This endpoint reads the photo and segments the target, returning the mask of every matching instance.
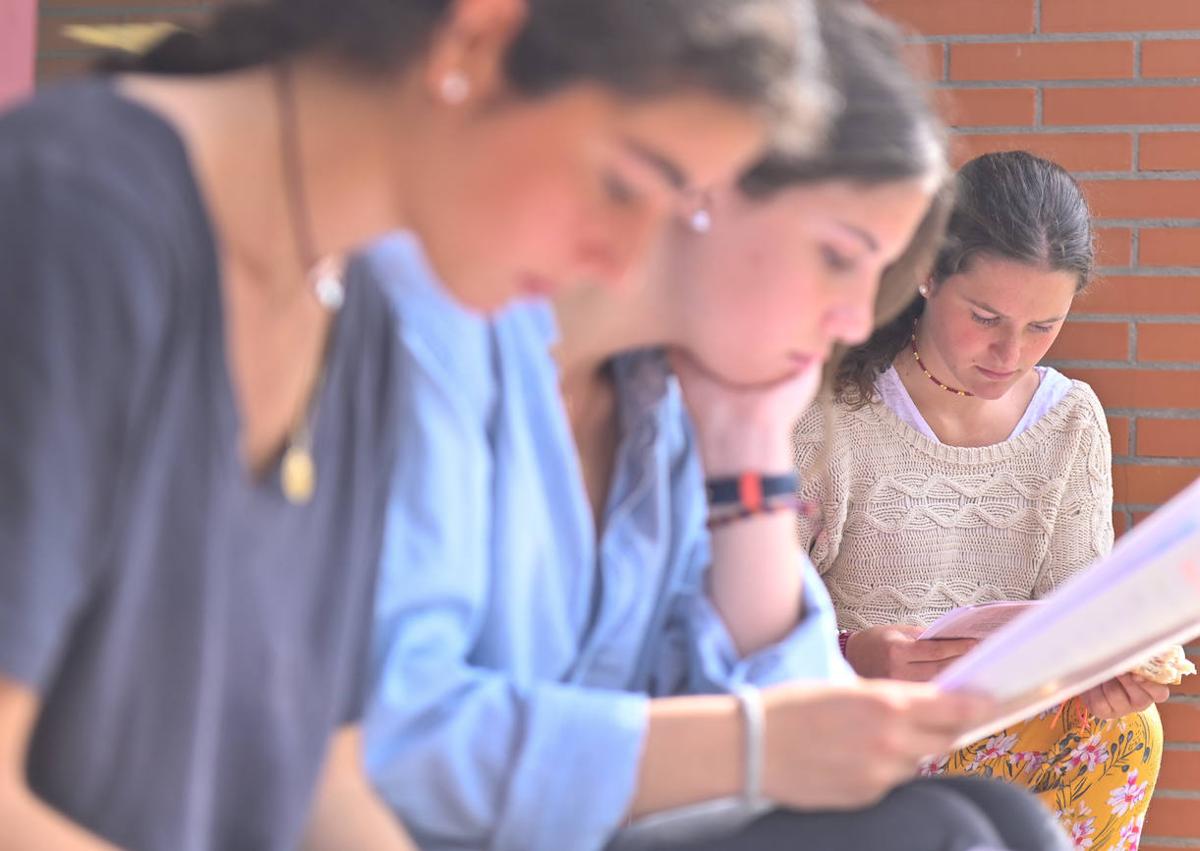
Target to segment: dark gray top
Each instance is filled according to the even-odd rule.
[[[319,482],[312,503],[298,508],[282,498],[276,470],[256,481],[245,472],[238,455],[238,418],[226,360],[216,253],[210,226],[180,138],[166,122],[96,80],[48,92],[0,119],[0,674],[31,686],[44,700],[27,765],[33,790],[68,817],[123,847],[167,851],[294,848],[299,840],[330,732],[357,717],[395,423],[393,339],[386,302],[373,284],[351,271],[347,302],[338,318],[314,433]]]

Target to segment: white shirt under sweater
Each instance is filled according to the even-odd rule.
[[[828,459],[821,469],[809,470],[819,457],[826,433],[820,408],[811,409],[796,426],[794,446],[796,464],[804,476],[803,495],[820,506],[819,516],[798,520],[800,537],[830,590],[842,628],[857,629],[892,623],[928,624],[952,608],[988,601],[1039,598],[1112,549],[1111,447],[1104,412],[1089,385],[1040,368],[1042,381],[1021,422],[1006,441],[987,447],[954,447],[938,442],[896,376],[881,375],[878,399],[857,410],[836,404]]]
[[[1072,381],[1053,368],[1039,366],[1034,368],[1039,377],[1039,384],[1022,417],[1007,439],[1014,439],[1025,431],[1062,400],[1072,388]],[[889,367],[876,381],[876,391],[883,402],[903,422],[935,442],[941,442],[918,409],[894,367]]]

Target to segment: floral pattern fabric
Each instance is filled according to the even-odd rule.
[[[1162,727],[1156,708],[1113,720],[1100,720],[1090,716],[1079,701],[1073,700],[925,765],[921,773],[984,776],[1004,779],[1030,789],[1050,808],[1070,835],[1076,848],[1094,851],[1138,851],[1143,822],[1157,778],[1162,756]]]

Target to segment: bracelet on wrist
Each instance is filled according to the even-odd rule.
[[[839,629],[837,635],[839,648],[841,653],[844,658],[848,658],[847,653],[847,648],[849,639],[855,632],[851,630],[845,630]]]
[[[772,514],[783,511],[790,511],[797,514],[805,513],[808,504],[791,495],[783,498],[778,498],[753,508],[747,507],[738,507],[716,512],[710,514],[706,524],[709,530],[717,529],[752,517]]]
[[[795,496],[799,488],[799,480],[795,472],[772,474],[755,471],[747,471],[735,476],[711,477],[706,480],[705,485],[707,500],[710,508],[733,507],[755,509],[772,500],[787,496]]]
[[[763,768],[765,756],[765,716],[761,693],[758,688],[748,685],[743,685],[734,689],[734,694],[739,703],[744,726],[745,751],[744,764],[744,780],[742,796],[744,803],[752,810],[762,807],[767,802],[762,793]]]

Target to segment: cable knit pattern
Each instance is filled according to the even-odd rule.
[[[1112,548],[1111,445],[1103,409],[1089,385],[1075,380],[1067,395],[1030,428],[1012,440],[981,448],[945,446],[916,432],[879,401],[856,411],[835,405],[831,447],[824,469],[812,470],[826,436],[823,411],[815,406],[798,422],[794,436],[795,461],[804,478],[803,496],[821,506],[818,516],[799,520],[799,536],[830,590],[842,629],[857,629],[893,623],[929,624],[951,609],[982,602],[1041,598]]]

